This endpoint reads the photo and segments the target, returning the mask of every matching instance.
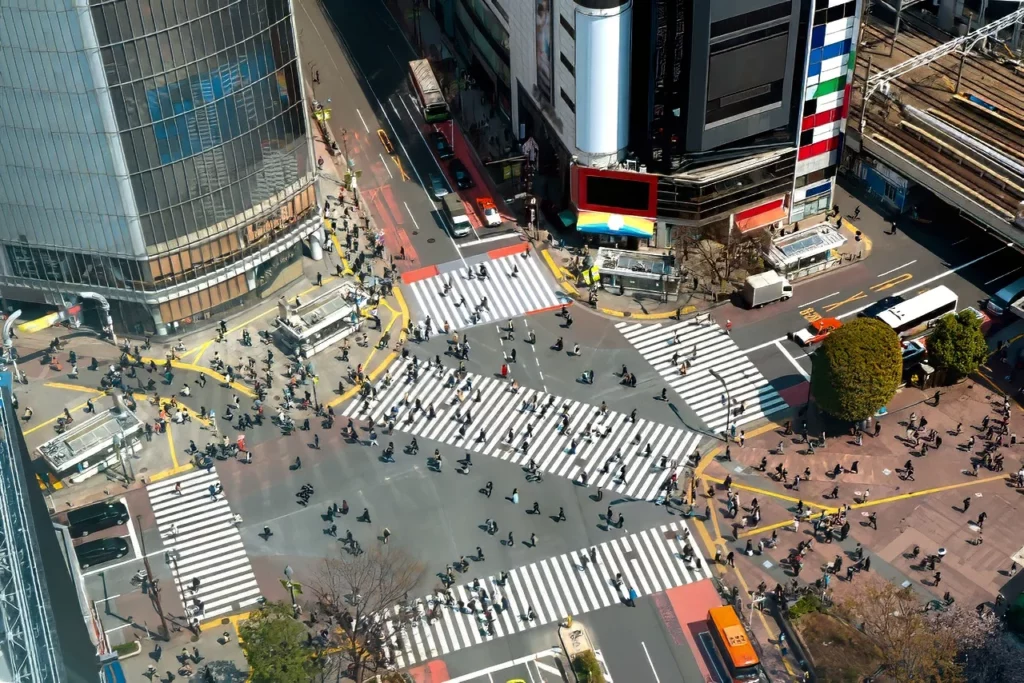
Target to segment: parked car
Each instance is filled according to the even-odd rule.
[[[81,568],[84,569],[123,557],[129,552],[129,544],[122,538],[116,537],[93,540],[76,546],[75,550]]]
[[[502,219],[492,199],[488,197],[477,198],[477,205],[482,218],[488,226],[496,226],[501,225]]]
[[[461,160],[456,158],[451,161],[449,165],[449,170],[453,178],[458,189],[463,190],[476,186],[466,167]]]
[[[102,502],[69,511],[67,515],[70,533],[73,538],[83,537],[95,532],[115,526],[127,523],[129,519],[129,512],[122,502]]]
[[[437,156],[442,160],[454,158],[455,154],[449,142],[443,133],[436,131],[429,134],[430,143]]]
[[[809,346],[821,342],[832,332],[843,325],[837,318],[823,318],[813,322],[806,328],[793,333],[791,337],[796,341],[803,346]]]
[[[432,195],[435,199],[440,200],[446,195],[449,194],[449,189],[447,184],[443,177],[438,174],[431,173],[429,176],[430,187]]]

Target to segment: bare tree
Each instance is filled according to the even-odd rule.
[[[394,546],[384,545],[359,554],[346,553],[337,558],[325,558],[311,583],[311,589],[319,609],[337,619],[340,644],[337,653],[348,670],[347,677],[359,683],[365,678],[387,668],[393,659],[392,650],[404,648],[402,628],[409,611],[406,607],[410,592],[418,586],[425,573],[424,565]]]
[[[862,624],[864,632],[875,641],[881,651],[886,672],[896,683],[908,683],[930,680],[955,682],[964,680],[960,666],[956,660],[958,649],[958,636],[969,631],[958,628],[964,624],[956,614],[944,621],[923,611],[919,598],[910,588],[902,588],[888,582],[879,582],[866,585],[864,592],[842,604],[841,611],[856,624]]]

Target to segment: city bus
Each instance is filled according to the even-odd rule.
[[[409,61],[410,71],[410,80],[414,89],[417,94],[424,120],[429,123],[445,121],[450,118],[450,110],[427,59]]]
[[[949,313],[955,313],[959,299],[956,294],[946,286],[939,286],[878,313],[875,317],[890,326],[896,333],[902,337],[910,336],[928,327],[930,323]]]
[[[728,671],[730,680],[736,682],[755,681],[760,679],[760,664],[758,656],[733,606],[727,605],[709,609],[707,621],[712,639]]]

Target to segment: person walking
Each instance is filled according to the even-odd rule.
[[[872,529],[876,530],[878,529],[877,524],[877,517],[875,512],[871,512],[869,515],[868,522]]]
[[[384,544],[387,544],[391,534],[390,530],[386,527],[385,527],[382,532],[382,539]]]
[[[562,522],[566,521],[566,516],[564,511],[564,507],[560,507],[559,510],[558,517],[558,521]]]
[[[530,547],[532,548],[536,548],[537,544],[537,537],[535,533],[531,533],[530,540]]]
[[[511,531],[508,533],[508,537],[506,545],[510,548],[514,547],[514,539],[513,534]]]
[[[962,502],[962,506],[961,513],[966,513],[970,506],[971,501],[969,497],[966,497]]]
[[[519,502],[519,495],[518,488],[514,488],[511,497],[513,504],[518,504]]]
[[[983,511],[978,515],[977,524],[979,529],[983,529],[984,522],[987,517],[987,513]]]
[[[933,587],[938,587],[941,581],[941,572],[937,571],[934,573],[933,580]]]
[[[314,449],[319,450],[320,448],[320,439],[319,434],[315,434],[314,437]]]

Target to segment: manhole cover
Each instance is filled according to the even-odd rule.
[[[623,317],[631,317],[631,312],[627,311],[623,313]]]
[[[434,238],[428,238],[427,241],[429,243],[435,243],[436,239]],[[417,234],[415,231],[414,234]]]

